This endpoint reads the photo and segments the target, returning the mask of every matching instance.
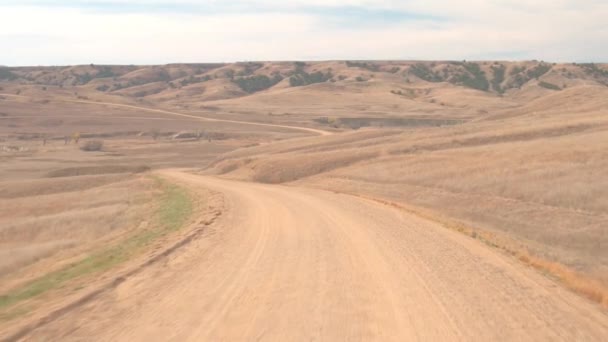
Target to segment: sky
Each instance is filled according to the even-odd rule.
[[[555,62],[608,62],[608,0],[284,0],[173,0],[92,0],[0,0],[0,65],[16,66],[33,65],[112,64],[151,64],[213,62],[296,60],[541,60]]]

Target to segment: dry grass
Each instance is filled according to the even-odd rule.
[[[81,150],[89,152],[100,151],[103,149],[103,141],[99,140],[89,140],[91,141],[86,141],[80,148]]]
[[[480,228],[471,229],[461,225],[453,228],[517,257],[524,255],[537,266],[559,279],[567,286],[596,301],[605,303],[605,290],[608,283],[608,249],[604,248],[608,242],[605,230],[608,208],[608,122],[604,112],[597,110],[597,103],[593,105],[586,101],[576,102],[576,96],[570,105],[581,110],[575,114],[554,106],[546,113],[522,112],[502,120],[483,120],[458,126],[401,131],[395,134],[395,130],[363,130],[353,133],[287,141],[240,150],[223,156],[210,170],[229,172],[226,176],[265,182],[294,182],[298,185],[315,187],[413,205]],[[593,88],[592,97],[598,95],[600,90]],[[365,156],[358,159],[348,160],[357,155]],[[577,90],[564,95],[579,94]]]
[[[114,173],[140,173],[145,172],[150,170],[150,167],[145,165],[101,165],[99,166],[85,166],[81,167],[65,168],[57,170],[52,171],[47,174],[48,177],[68,177],[88,175],[113,174]]]
[[[4,246],[13,255],[28,255],[37,249],[43,254],[73,243],[65,239],[47,240],[53,233],[44,222],[65,226],[80,220],[95,229],[97,222],[86,221],[85,214],[111,223],[113,214],[125,211],[120,199],[98,189],[119,183],[140,165],[155,167],[203,167],[222,154],[207,171],[229,177],[273,183],[290,182],[425,208],[478,229],[457,225],[452,228],[503,250],[561,279],[569,287],[605,303],[605,285],[608,281],[608,236],[604,233],[608,210],[608,122],[606,114],[608,88],[590,80],[578,66],[556,65],[554,71],[564,68],[575,75],[567,77],[552,71],[540,80],[568,87],[557,93],[536,86],[536,80],[520,89],[511,89],[502,96],[442,83],[429,83],[414,78],[406,84],[402,73],[377,72],[368,82],[354,82],[355,77],[372,73],[334,61],[309,63],[307,68],[332,69],[335,75],[347,77],[335,82],[292,88],[285,81],[266,91],[247,96],[225,78],[169,89],[154,80],[153,68],[141,67],[126,78],[143,78],[151,83],[114,93],[96,91],[93,85],[78,86],[78,93],[51,86],[43,93],[38,85],[2,84],[5,93],[15,94],[18,89],[24,97],[4,96],[0,134],[3,145],[24,148],[23,152],[0,152],[0,178],[12,180],[0,183],[0,217],[8,217],[0,226],[11,228]],[[79,96],[98,101],[162,108],[208,117],[322,128],[339,132],[333,136],[311,137],[302,132],[200,121],[132,108],[70,102]],[[371,121],[390,123],[438,121],[467,121],[462,125],[439,127],[399,127],[395,129],[364,129],[354,132],[345,127],[329,128],[328,123]],[[63,135],[81,131],[84,137],[104,139],[107,153],[84,153],[75,145],[63,146]],[[169,141],[169,132],[194,131],[199,129],[229,138],[218,143]],[[266,63],[265,72],[293,70],[293,63]],[[211,76],[231,68],[238,72],[238,65],[228,65],[207,71]],[[137,99],[128,95],[143,90],[156,94]],[[138,132],[161,131],[158,141]],[[27,245],[24,240],[38,236],[37,245]],[[43,148],[40,139],[44,134],[52,137]],[[94,197],[107,199],[106,203],[87,200]],[[23,180],[28,177],[43,178],[51,175],[59,178]],[[396,89],[412,96],[395,96]],[[193,72],[185,66],[174,72]],[[380,70],[387,70],[394,65],[388,62]],[[76,199],[82,190],[82,202]],[[408,63],[395,62],[402,68]]]
[[[494,233],[478,229],[473,228],[463,223],[445,217],[440,214],[422,208],[418,208],[391,201],[355,194],[349,194],[359,197],[393,207],[415,215],[438,223],[447,228],[458,232],[480,241],[489,246],[501,250],[506,253],[516,257],[521,262],[559,280],[564,285],[575,292],[599,304],[608,309],[608,286],[604,283],[585,274],[573,270],[567,266],[557,262],[547,260],[541,257],[535,255],[514,241],[507,237],[498,235]]]
[[[0,182],[0,198],[8,199],[52,194],[75,191],[81,191],[120,181],[124,179],[124,175],[117,174],[115,175],[109,175],[73,177],[54,180],[50,181],[46,179],[32,179],[7,182]]]
[[[265,182],[295,182],[299,185],[360,194],[425,207],[489,231],[506,235],[529,247],[535,254],[567,266],[590,277],[608,281],[608,249],[603,248],[608,242],[605,230],[608,208],[608,131],[606,115],[593,111],[576,114],[560,113],[554,116],[531,114],[500,121],[494,119],[458,126],[413,130],[395,134],[395,130],[367,130],[333,136],[300,139],[259,146],[229,153],[216,163],[213,170],[230,171],[226,176]]]
[[[150,182],[140,177],[123,175],[119,178],[86,178],[84,182],[79,176],[59,180],[53,179],[31,181],[36,185],[36,191],[26,191],[19,193],[14,193],[12,198],[0,198],[0,245],[2,249],[0,267],[0,277],[5,278],[11,274],[39,261],[60,255],[67,256],[72,250],[77,251],[121,233],[130,228],[136,223],[142,213],[149,194]]]
[[[23,310],[19,307],[15,308],[19,314],[14,313],[13,307],[19,303],[38,296],[48,291],[56,289],[71,280],[92,274],[102,272],[121,263],[138,254],[155,240],[183,227],[192,212],[192,200],[186,190],[159,179],[155,179],[156,186],[162,189],[158,206],[157,214],[149,229],[139,229],[116,242],[109,245],[98,248],[84,257],[59,269],[45,273],[22,285],[8,290],[0,296],[0,319],[11,319],[19,315]]]
[[[608,308],[608,286],[599,281],[592,279],[585,275],[575,271],[564,265],[546,260],[529,254],[529,253],[522,252],[518,254],[518,259],[524,263],[549,274],[555,277],[572,290],[602,305],[606,308]]]

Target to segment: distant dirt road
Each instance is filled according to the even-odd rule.
[[[225,197],[225,212],[205,234],[163,262],[154,265],[91,302],[30,333],[25,339],[64,341],[76,340],[129,341],[367,341],[372,340],[423,341],[606,341],[608,337],[608,316],[598,308],[544,277],[472,239],[387,206],[353,197],[315,190],[229,181],[166,170],[164,175],[193,189],[200,186],[222,192]]]
[[[209,118],[202,116],[180,113],[166,110],[122,104],[107,102],[103,102],[80,100],[70,100],[66,99],[60,100],[55,99],[56,101],[60,101],[72,103],[77,103],[99,105],[103,105],[133,109],[150,112],[160,113],[166,115],[182,117],[204,121],[211,122],[230,123],[242,125],[249,125],[274,128],[280,128],[301,131],[322,135],[329,135],[333,132],[306,127],[285,125],[234,120]],[[0,93],[0,96],[3,96],[19,98],[32,98],[27,96],[10,94],[4,94]]]

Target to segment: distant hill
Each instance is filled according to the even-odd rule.
[[[128,65],[85,65],[57,67],[0,67],[0,93],[25,95],[42,100],[63,98],[118,103],[135,103],[191,111],[215,112],[219,115],[256,114],[259,120],[298,120],[344,118],[343,122],[361,122],[361,117],[372,118],[376,116],[403,117],[431,116],[443,120],[469,120],[481,117],[520,115],[521,109],[542,108],[534,103],[549,105],[561,102],[560,95],[593,93],[591,105],[602,106],[608,96],[608,64],[557,64],[540,61],[507,62],[499,61],[329,61],[308,62],[296,61],[292,62],[257,62],[178,64],[140,66]],[[336,120],[327,125],[336,125]]]
[[[469,62],[465,61],[403,62],[336,61],[332,62],[249,62],[229,64],[174,64],[154,66],[131,66],[89,65],[58,67],[0,67],[0,82],[11,82],[23,85],[36,85],[93,88],[100,92],[120,94],[122,90],[149,84],[157,84],[152,91],[131,92],[131,96],[143,97],[166,92],[172,92],[219,79],[228,80],[238,86],[244,93],[227,92],[226,97],[236,97],[278,87],[296,87],[325,82],[337,83],[368,82],[377,78],[405,84],[425,82],[432,83],[445,82],[457,86],[498,94],[502,94],[533,84],[552,90],[559,90],[578,82],[591,82],[608,86],[608,66],[596,64],[552,64],[538,61],[522,62]]]

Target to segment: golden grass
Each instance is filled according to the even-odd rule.
[[[10,309],[6,312],[3,312],[0,318],[11,318],[15,317],[11,310],[16,304],[41,295],[48,291],[59,288],[69,281],[89,275],[102,272],[124,262],[143,251],[152,242],[184,226],[192,211],[192,199],[186,190],[158,178],[156,178],[157,185],[163,190],[157,212],[156,223],[153,228],[136,232],[125,239],[113,245],[101,249],[90,254],[78,261],[68,265],[63,268],[44,275],[20,287],[11,290],[0,296],[0,309]],[[16,310],[22,310],[19,306]]]
[[[58,177],[67,177],[89,175],[111,174],[120,173],[139,173],[149,171],[151,167],[144,165],[100,165],[96,166],[78,167],[69,168],[65,168],[49,172],[47,176],[51,178]]]
[[[595,302],[608,309],[608,286],[602,282],[572,269],[567,266],[557,262],[547,260],[535,255],[529,251],[517,246],[514,242],[509,239],[484,230],[476,229],[455,220],[449,219],[431,211],[406,205],[399,203],[373,197],[349,193],[352,195],[396,208],[426,219],[436,222],[445,227],[471,237],[482,242],[487,245],[498,249],[510,255],[515,257],[524,264],[534,268],[558,280],[569,289],[590,300]]]
[[[599,303],[606,308],[608,308],[608,286],[597,280],[592,279],[561,264],[556,262],[549,261],[533,255],[527,252],[519,252],[517,256],[520,261],[528,265],[557,278],[565,285],[572,290],[595,302]]]
[[[119,178],[104,179],[85,177],[71,177],[60,179],[46,179],[14,184],[7,183],[11,186],[25,185],[21,193],[13,192],[18,197],[0,198],[0,277],[4,278],[39,260],[53,257],[58,254],[65,256],[81,251],[97,243],[114,237],[135,225],[150,197],[151,181],[144,178],[124,175]]]

